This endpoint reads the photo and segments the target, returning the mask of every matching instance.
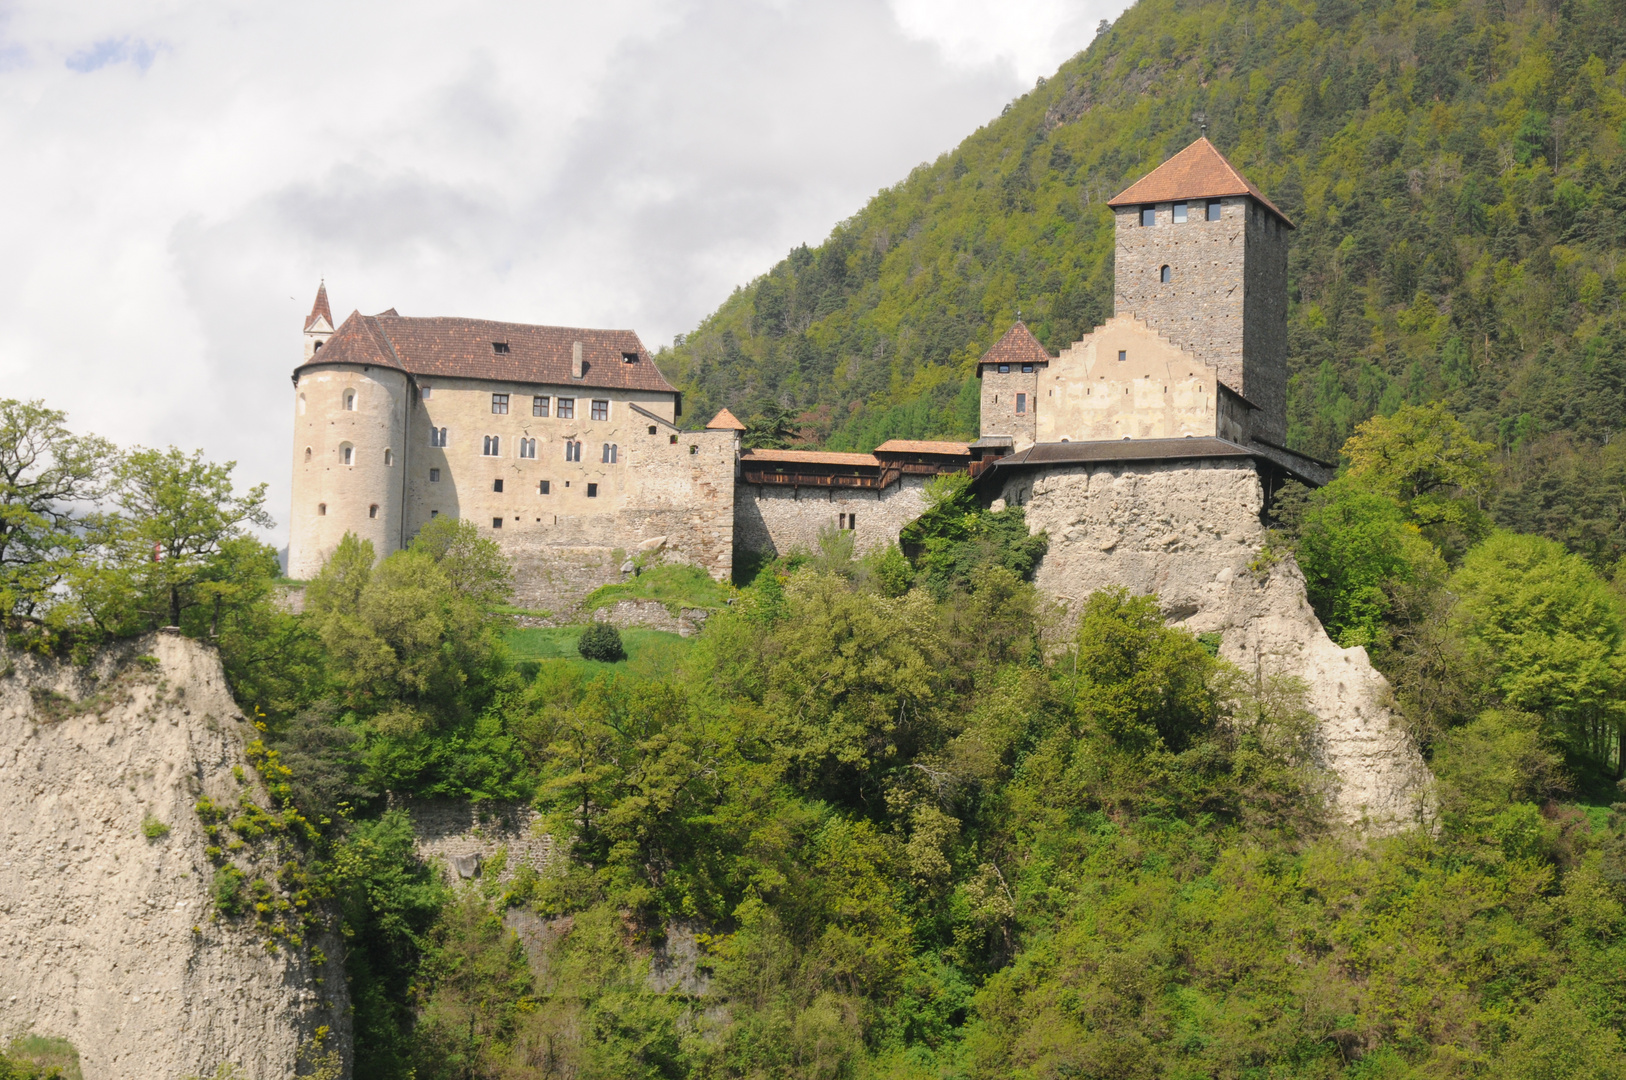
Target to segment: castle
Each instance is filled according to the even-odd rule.
[[[1345,818],[1385,829],[1416,820],[1426,809],[1427,769],[1393,714],[1390,690],[1362,650],[1331,643],[1309,605],[1297,566],[1270,553],[1264,520],[1271,496],[1285,479],[1325,484],[1335,468],[1286,448],[1287,251],[1292,222],[1203,137],[1110,200],[1115,216],[1115,313],[1104,324],[1052,356],[1020,320],[980,358],[981,434],[973,443],[893,440],[866,454],[742,448],[743,425],[725,409],[698,431],[682,427],[682,394],[663,377],[635,332],[355,313],[335,327],[323,284],[305,328],[305,360],[293,371],[296,411],[289,576],[310,579],[348,531],[371,541],[380,556],[406,545],[424,524],[443,513],[471,520],[500,544],[516,569],[516,604],[562,614],[588,591],[651,560],[688,562],[724,579],[741,553],[812,549],[823,529],[849,530],[859,551],[891,542],[925,508],[925,485],[939,473],[968,472],[987,505],[1023,505],[1029,526],[1051,538],[1034,580],[1041,593],[1073,611],[1094,591],[1121,587],[1158,596],[1168,621],[1219,639],[1220,655],[1260,680],[1279,675],[1302,680],[1318,722],[1316,749],[1338,783],[1331,799]]]

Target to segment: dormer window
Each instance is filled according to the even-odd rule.
[[[511,351],[508,342],[492,342],[493,352],[497,354],[507,354]]]
[[[639,354],[635,352],[622,352],[623,363],[631,364],[639,362]]]
[[[1174,223],[1186,223],[1188,220],[1188,203],[1181,202],[1173,204],[1173,214],[1172,218]]]
[[[1141,225],[1144,227],[1151,227],[1156,225],[1156,212],[1155,207],[1148,206],[1141,209]]]

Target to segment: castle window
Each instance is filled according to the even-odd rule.
[[[678,441],[678,436],[674,433],[669,436],[669,444],[676,445]]]
[[[439,510],[431,510],[431,519],[438,518]]]
[[[432,396],[432,387],[428,385],[424,385],[420,387],[420,396],[421,400],[430,400]]]
[[[535,459],[537,455],[536,448],[536,439],[532,438],[522,438],[519,443],[519,457],[523,459]]]
[[[297,411],[299,415],[304,415],[307,407],[306,397],[304,393],[299,393],[297,401]]]
[[[313,352],[318,351],[322,348],[325,343],[322,341],[315,341],[313,348]]]
[[[368,515],[370,519],[376,519],[378,514],[378,504],[370,504]]]
[[[607,463],[614,464],[618,462],[618,448],[617,444],[603,444],[602,457],[602,462]]]
[[[1160,280],[1163,284],[1172,282],[1172,271],[1170,265],[1162,265],[1160,272]]]
[[[568,440],[564,443],[565,451],[565,458],[567,462],[581,462],[581,442]]]
[[[354,463],[354,449],[353,445],[347,443],[340,446],[341,465],[352,466]]]
[[[575,398],[569,398],[561,397],[557,399],[556,417],[562,419],[574,419],[574,414]]]
[[[698,455],[698,445],[694,444],[690,444],[689,449],[689,455]]]
[[[649,425],[648,430],[648,434],[652,435],[656,435],[659,431],[655,425]]]
[[[1181,202],[1173,204],[1173,223],[1186,223],[1188,220],[1188,203]]]
[[[493,352],[497,354],[508,354],[510,350],[508,342],[492,342]]]
[[[323,503],[319,503],[317,512],[319,516],[326,516],[327,512],[327,504]]]
[[[1027,410],[1027,395],[1024,393],[1018,393],[1016,396],[1016,414],[1024,414]]]
[[[1127,350],[1119,350],[1118,355],[1118,361],[1123,362],[1127,360]]]
[[[491,410],[493,414],[507,414],[509,409],[509,394],[503,394],[493,393],[491,399]]]
[[[304,459],[306,463],[311,463],[313,455],[312,448],[307,446],[304,452]]]
[[[500,436],[492,435],[486,435],[483,440],[483,456],[495,457],[500,456]]]
[[[344,411],[356,411],[356,400],[357,396],[355,390],[345,390],[343,397],[343,407]]]
[[[441,470],[438,468],[431,468],[429,471],[429,482],[434,483],[440,482],[441,475]]]
[[[1221,219],[1221,215],[1222,205],[1221,200],[1210,200],[1207,205],[1207,221],[1217,221]]]
[[[856,514],[847,514],[843,513],[838,515],[838,529],[849,531],[856,529]]]
[[[494,479],[492,491],[496,493],[502,493],[504,489],[504,481],[500,478]]]
[[[589,483],[587,486],[587,498],[596,498],[598,494],[598,483]]]
[[[533,397],[533,416],[538,417],[547,417],[549,414],[549,397],[540,395]]]
[[[500,517],[494,517],[492,520],[492,529],[501,529],[504,520]]]
[[[998,364],[997,371],[1002,374],[1010,372],[1010,364]]]
[[[386,448],[384,452],[384,463],[387,467],[393,465],[393,449]]]
[[[609,400],[593,399],[591,403],[590,415],[592,420],[597,421],[609,420]]]
[[[430,427],[430,443],[431,447],[436,447],[443,448],[447,446],[447,429],[444,427]]]
[[[548,495],[551,491],[551,485],[549,480],[540,480],[538,490],[540,495]]]
[[[1143,207],[1141,211],[1141,225],[1144,227],[1151,227],[1156,225],[1156,214],[1155,207]]]
[[[1026,363],[1021,366],[1021,371],[1024,373],[1032,373],[1034,370],[1034,365],[1030,363]]]
[[[624,363],[630,364],[639,362],[639,355],[635,352],[623,352],[622,355]]]

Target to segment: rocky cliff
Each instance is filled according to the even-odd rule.
[[[1317,751],[1333,782],[1332,803],[1343,820],[1382,834],[1428,820],[1432,778],[1394,708],[1392,690],[1361,648],[1341,648],[1329,639],[1308,602],[1303,577],[1291,557],[1276,558],[1264,550],[1263,489],[1251,462],[1108,463],[1090,468],[1067,465],[1010,480],[1002,497],[1024,504],[1030,529],[1047,531],[1051,545],[1036,574],[1036,586],[1074,611],[1094,591],[1119,587],[1157,595],[1169,620],[1197,634],[1220,634],[1220,655],[1252,675],[1297,677],[1306,685],[1308,709],[1318,718]]]
[[[244,754],[255,733],[229,694],[217,656],[207,646],[179,636],[156,635],[110,650],[85,669],[16,653],[0,654],[0,960],[0,1035],[26,1031],[69,1039],[79,1050],[86,1080],[173,1080],[233,1063],[257,1080],[290,1078],[324,1026],[330,1030],[324,1049],[350,1059],[348,1003],[338,941],[321,933],[277,940],[255,916],[221,917],[212,890],[218,865],[205,849],[228,840],[208,835],[195,807],[203,797],[233,808],[269,802]],[[273,886],[265,897],[273,907],[279,898]]]

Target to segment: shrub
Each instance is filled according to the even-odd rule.
[[[609,623],[594,622],[584,630],[577,644],[578,652],[584,659],[611,662],[623,660],[626,656],[618,629]]]
[[[244,903],[243,895],[245,878],[244,872],[231,864],[217,868],[213,878],[211,894],[217,910],[226,917],[235,917],[243,911]]]
[[[149,812],[144,815],[141,827],[142,834],[150,841],[160,840],[167,836],[171,831],[169,826]]]

